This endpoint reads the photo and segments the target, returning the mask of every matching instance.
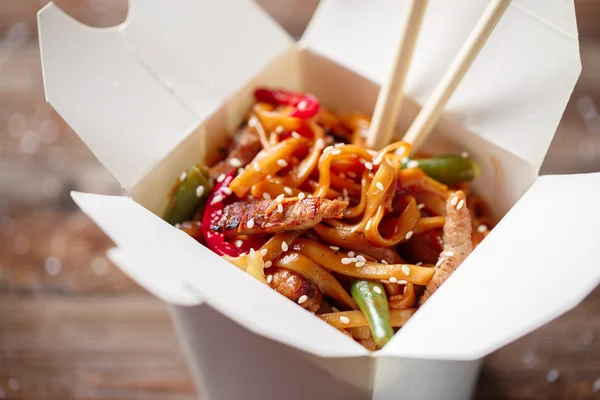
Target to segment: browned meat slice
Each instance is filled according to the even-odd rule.
[[[347,206],[348,202],[337,200],[330,200],[318,197],[301,199],[293,198],[284,199],[280,204],[276,200],[242,201],[225,206],[221,219],[210,229],[233,236],[238,235],[271,234],[287,231],[307,230],[317,224],[324,218],[339,218]]]
[[[423,295],[420,300],[420,306],[435,292],[454,271],[467,257],[472,252],[472,245],[471,236],[472,230],[470,214],[466,204],[466,197],[462,191],[457,191],[448,198],[446,205],[446,221],[443,230],[443,236],[444,248],[441,253],[435,268],[436,270]]]
[[[308,311],[315,312],[318,310],[322,302],[322,294],[316,284],[295,272],[280,268],[272,267],[266,270],[267,283],[275,290],[289,299],[297,303]]]
[[[251,162],[261,149],[262,148],[259,137],[255,130],[247,126],[243,126],[234,137],[227,158],[210,168],[210,175],[213,179],[217,179],[220,175],[229,173],[232,169],[236,169],[244,166]]]

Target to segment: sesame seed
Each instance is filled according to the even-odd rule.
[[[221,191],[227,195],[231,195],[233,192],[231,188],[227,187],[223,187],[222,186]]]
[[[337,149],[334,150],[330,153],[333,155],[337,155],[341,154],[341,150]]]
[[[363,164],[363,165],[367,162],[364,158],[360,158],[359,161],[359,163]]]
[[[357,255],[356,258],[358,260],[363,262],[367,262],[366,261],[365,257],[361,255]]]
[[[282,159],[279,159],[278,158],[277,163],[279,166],[284,168],[288,166],[288,164],[286,160]]]
[[[477,227],[477,231],[480,233],[484,233],[488,231],[488,227],[486,225],[482,224]]]
[[[235,158],[231,158],[229,161],[229,163],[232,167],[237,168],[238,168],[242,166],[242,162],[239,159]]]
[[[283,189],[285,193],[289,195],[293,195],[293,191],[292,189],[288,187],[284,187],[284,189]]]
[[[180,223],[176,223],[174,227],[177,229],[180,229],[181,225]]]
[[[466,152],[462,152],[461,155],[462,158],[467,158],[469,157],[469,153],[465,151]]]
[[[420,210],[424,208],[426,206],[422,203],[421,203],[417,205],[417,208]]]
[[[332,250],[337,251],[341,249],[337,246],[329,246]]]
[[[408,157],[403,157],[401,160],[402,163],[408,163],[410,161]]]
[[[297,304],[301,304],[307,301],[308,300],[308,296],[307,295],[304,295],[300,296],[300,297],[297,302],[299,303]]]
[[[454,196],[450,201],[450,205],[452,206],[456,206],[456,205],[458,201],[458,197],[456,196]]]
[[[218,184],[219,183],[223,182],[223,181],[225,178],[225,174],[222,173],[217,179]]]
[[[353,257],[355,256],[355,252],[351,251],[349,253],[348,251],[348,255],[349,257]]]
[[[404,274],[408,276],[410,273],[410,269],[407,265],[403,265],[401,269]]]
[[[364,266],[365,264],[365,262],[361,261],[357,262],[356,263],[355,265],[357,265],[355,266],[359,268]]]
[[[285,241],[281,243],[281,248],[284,252],[288,251],[288,247],[289,248],[287,243]]]
[[[274,129],[275,132],[279,134],[284,132],[284,127],[280,125],[278,126]]]
[[[283,205],[281,204],[279,204],[277,208],[277,211],[281,213],[283,212]]]
[[[277,196],[275,200],[276,200],[277,203],[281,203],[284,199],[285,195],[283,194],[281,194]]]
[[[234,243],[237,248],[239,248],[243,245],[243,241],[241,240],[236,240]]]
[[[382,259],[381,262],[382,264],[389,265],[389,264],[386,260]]]
[[[264,257],[267,255],[268,250],[266,249],[261,249],[260,252],[261,256]]]
[[[592,389],[594,393],[600,392],[600,377],[596,379],[593,384],[593,388]]]
[[[249,229],[250,227],[250,229],[254,227],[255,222],[253,218],[252,218],[248,220],[246,224]]]
[[[271,199],[271,197],[269,193],[265,192],[264,192],[262,196],[263,196],[263,198],[267,200]]]
[[[397,278],[392,276],[392,277],[389,278],[389,282],[391,283],[395,283],[399,280]]]
[[[382,162],[383,158],[383,154],[381,154],[377,156],[373,162],[373,165],[378,165]]]
[[[366,169],[371,170],[373,169],[373,164],[370,162],[365,162],[365,164],[364,164]]]
[[[406,233],[405,238],[407,240],[408,240],[412,237],[414,233],[413,231],[410,231]]]
[[[349,192],[347,188],[343,188],[343,192],[342,193],[344,197],[348,197],[349,196]]]
[[[292,137],[296,139],[300,139],[302,136],[298,133],[295,131],[294,130],[291,134]]]
[[[342,179],[346,179],[346,174],[342,172],[343,173],[340,173],[339,177]]]
[[[249,119],[248,124],[249,127],[254,127],[256,126],[258,122],[256,117],[253,117]]]
[[[256,160],[253,164],[253,168],[257,171],[260,171],[261,169],[259,164]]]
[[[330,146],[325,147],[323,151],[323,153],[327,153],[333,149],[333,146],[330,145]]]
[[[245,170],[245,169],[241,167],[239,168],[238,169],[238,175],[243,173]]]
[[[454,256],[454,252],[452,251],[444,251],[446,252],[442,252],[441,255],[446,257],[450,257]]]
[[[253,247],[252,249],[251,247],[250,251],[250,255],[254,255],[256,252]]]
[[[546,380],[550,383],[553,383],[557,381],[560,375],[560,372],[555,368],[553,368],[549,370],[546,376]]]
[[[352,260],[351,258],[345,258],[345,257],[341,259],[341,263],[345,265],[351,264]]]
[[[272,275],[268,275],[266,279],[266,281],[269,285],[272,281],[273,277]]]
[[[348,171],[347,174],[350,178],[355,178],[357,177],[356,173],[352,171]]]
[[[423,265],[423,262],[418,262],[414,265],[420,266]]]
[[[397,283],[400,284],[406,284],[409,282],[405,280],[398,280]]]
[[[264,268],[268,268],[272,266],[272,261],[266,261],[264,264]]]
[[[298,199],[301,200],[303,200],[305,198],[305,194],[304,192],[300,192],[298,195]]]
[[[458,203],[456,207],[457,210],[459,210],[463,207],[464,203],[464,201],[462,198]]]
[[[187,174],[185,171],[181,173],[180,177],[180,181],[184,181],[186,179],[187,175]]]
[[[201,185],[196,188],[196,196],[200,198],[204,195],[205,191],[205,187]]]
[[[373,289],[374,292],[378,294],[381,294],[382,292],[381,288],[378,286],[374,286]]]
[[[243,252],[238,256],[243,257],[247,255],[246,252]]]
[[[384,187],[382,183],[381,182],[377,182],[376,184],[376,188],[382,191],[384,190]]]
[[[444,262],[445,262],[446,259],[443,257],[442,257],[436,262],[435,266],[436,264],[436,267],[438,267]]]
[[[341,322],[346,325],[350,323],[350,319],[348,317],[344,316],[340,316],[340,322]]]
[[[308,197],[309,198],[313,198],[313,195],[312,194],[308,194],[307,198]]]
[[[298,110],[304,110],[307,106],[307,102],[303,100],[299,102],[296,107],[297,107]]]
[[[213,198],[211,202],[211,205],[213,205],[217,203],[222,201],[223,200],[223,196],[220,194],[216,194]]]
[[[315,141],[315,146],[318,148],[323,148],[325,146],[325,142],[324,142],[323,138],[318,138],[316,142]]]
[[[418,161],[414,160],[412,160],[407,163],[407,168],[417,168],[419,165]]]

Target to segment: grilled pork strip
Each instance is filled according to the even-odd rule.
[[[262,148],[259,136],[253,128],[244,125],[236,134],[230,147],[227,158],[210,168],[210,175],[213,179],[217,179],[222,174],[227,174],[233,169],[245,166],[252,161]]]
[[[272,234],[287,231],[307,230],[317,224],[324,218],[333,218],[340,217],[347,206],[348,202],[337,200],[330,200],[318,197],[312,197],[303,199],[293,198],[284,199],[280,203],[275,200],[241,201],[226,206],[220,219],[210,228],[215,231],[224,233],[230,236],[243,235]]]
[[[297,303],[308,311],[315,312],[319,309],[323,299],[322,293],[315,283],[305,278],[301,275],[295,272],[280,268],[272,267],[267,270],[267,278],[269,286],[292,301]],[[273,278],[268,278],[270,274]]]
[[[443,230],[443,236],[444,248],[438,260],[438,265],[435,272],[424,293],[420,300],[421,306],[444,282],[467,257],[471,252],[473,248],[471,238],[472,227],[470,214],[466,204],[466,195],[461,191],[457,191],[448,198],[446,205],[446,220]]]

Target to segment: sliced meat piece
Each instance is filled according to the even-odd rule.
[[[272,267],[267,270],[267,283],[275,290],[289,299],[297,303],[308,311],[315,312],[319,309],[323,299],[322,293],[318,288],[316,284],[295,272],[281,268]],[[301,297],[306,295],[306,299]],[[300,304],[298,300],[302,300]]]
[[[377,350],[377,346],[372,337],[373,336],[370,336],[366,339],[358,339],[358,342],[368,350],[372,351],[376,351]]]
[[[446,205],[446,221],[443,230],[443,236],[444,248],[439,257],[435,272],[424,293],[420,300],[421,306],[444,282],[467,257],[472,251],[472,247],[471,235],[472,231],[470,211],[467,208],[465,194],[461,191],[457,191],[448,198]]]
[[[272,234],[287,231],[307,230],[317,224],[324,218],[334,218],[339,217],[348,205],[348,202],[337,200],[330,200],[318,197],[313,197],[301,199],[291,198],[285,199],[280,203],[275,200],[241,201],[226,206],[223,211],[223,215],[211,229],[218,232],[222,232],[230,236],[241,235]],[[279,203],[282,205],[282,211],[278,210]]]
[[[246,125],[238,131],[234,137],[227,158],[210,168],[210,175],[213,179],[217,179],[222,174],[227,174],[233,169],[245,166],[250,163],[262,148],[259,137],[255,130]]]

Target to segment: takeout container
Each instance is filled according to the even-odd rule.
[[[372,112],[380,83],[387,73],[402,20],[404,1],[323,0],[300,42],[296,43],[254,3],[244,0],[199,1],[131,0],[127,22],[109,29],[90,28],[75,21],[50,2],[38,15],[46,98],[130,194],[129,198],[73,193],[74,200],[116,243],[108,254],[112,261],[149,291],[170,304],[177,331],[200,392],[212,399],[315,398],[380,399],[464,399],[470,397],[484,356],[572,308],[600,282],[600,272],[595,255],[598,241],[600,174],[537,177],[539,168],[581,68],[573,3],[560,0],[526,0],[513,2],[447,106],[446,112],[426,146],[433,150],[469,152],[483,168],[475,185],[500,217],[510,211],[480,246],[383,349],[372,354],[330,326],[237,269],[161,219],[170,186],[187,166],[202,162],[241,121],[253,101],[252,92],[256,86],[284,87],[312,92],[325,104],[338,110]],[[487,5],[482,0],[431,0],[406,84],[407,96],[398,130],[405,130],[433,89]]]

